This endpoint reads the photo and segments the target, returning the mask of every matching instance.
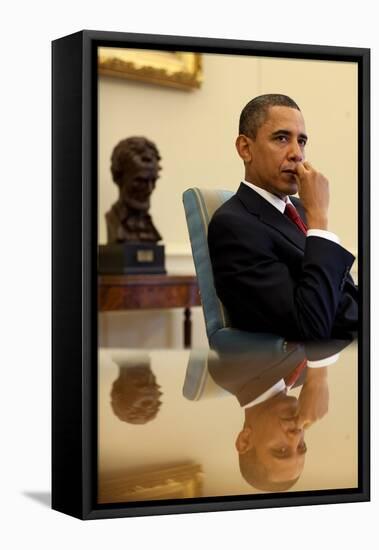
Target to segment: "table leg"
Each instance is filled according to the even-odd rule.
[[[192,330],[191,313],[191,309],[187,306],[184,310],[184,347],[186,348],[190,348],[192,343]]]

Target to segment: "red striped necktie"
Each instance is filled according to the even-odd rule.
[[[307,228],[303,221],[302,220],[296,209],[292,204],[288,202],[286,205],[284,213],[287,217],[291,219],[291,221],[295,223],[302,233],[305,234],[307,233]]]
[[[290,374],[285,377],[284,376],[284,381],[287,387],[287,388],[291,388],[296,382],[300,376],[300,375],[303,370],[307,365],[307,359],[302,360],[297,366]]]

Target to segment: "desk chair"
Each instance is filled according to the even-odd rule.
[[[183,201],[195,268],[199,287],[208,340],[210,347],[219,351],[226,351],[231,352],[238,351],[251,344],[252,333],[239,330],[231,327],[227,312],[216,294],[207,240],[208,225],[210,220],[217,208],[233,195],[233,191],[190,188],[183,193]],[[258,336],[262,343],[266,339],[271,342],[274,335],[262,333]]]

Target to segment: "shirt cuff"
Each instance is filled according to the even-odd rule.
[[[306,236],[308,237],[313,236],[324,238],[328,240],[330,240],[336,243],[336,244],[340,244],[340,240],[338,236],[335,234],[331,232],[325,230],[319,229],[309,229],[307,232]]]
[[[307,366],[310,368],[319,368],[328,366],[333,364],[337,362],[339,358],[340,354],[338,353],[323,359],[315,361],[307,361]]]

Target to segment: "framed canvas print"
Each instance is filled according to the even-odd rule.
[[[370,105],[370,53],[369,49],[92,31],[83,31],[53,41],[53,295],[52,506],[56,510],[85,519],[366,501],[370,499],[369,254]]]

